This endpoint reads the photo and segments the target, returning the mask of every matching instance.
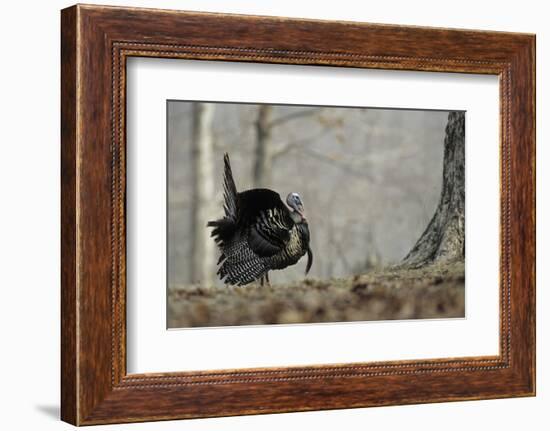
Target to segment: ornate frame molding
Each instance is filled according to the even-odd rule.
[[[74,424],[89,424],[398,404],[533,395],[535,374],[534,290],[535,252],[534,35],[362,24],[78,5],[62,11],[62,419]],[[500,355],[493,357],[442,358],[433,360],[342,364],[321,366],[126,375],[126,264],[125,260],[126,138],[126,58],[134,56],[312,65],[493,74],[500,76],[501,132],[501,170]],[[205,33],[204,26],[218,30]],[[257,34],[258,27],[271,30]],[[313,33],[316,41],[307,39]]]

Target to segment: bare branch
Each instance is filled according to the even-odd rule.
[[[285,143],[286,144],[279,144],[277,148],[273,150],[272,157],[275,159],[295,149],[306,145],[314,141],[324,134],[324,131],[319,133],[312,136]]]
[[[380,181],[376,180],[367,170],[363,169],[357,169],[349,163],[335,157],[318,152],[305,147],[300,147],[296,149],[298,149],[304,154],[310,156],[328,164],[331,166],[336,167],[345,171],[349,174],[365,179],[374,184],[380,184]]]
[[[319,107],[311,109],[299,111],[290,113],[282,116],[270,122],[269,127],[272,128],[293,120],[303,117],[312,116],[320,112],[324,108]]]

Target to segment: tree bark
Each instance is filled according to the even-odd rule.
[[[449,113],[444,144],[443,179],[442,189],[439,203],[433,216],[427,227],[412,249],[404,259],[402,265],[412,267],[420,267],[431,263],[463,260],[465,255],[465,115],[462,111]]]
[[[273,154],[271,134],[271,120],[272,106],[266,105],[259,105],[258,114],[256,122],[256,140],[253,179],[253,184],[255,188],[270,187],[272,182],[272,174]]]
[[[191,224],[192,245],[191,250],[191,282],[195,283],[199,282],[203,285],[211,285],[213,281],[213,267],[215,256],[215,244],[209,236],[209,231],[206,227],[207,222],[214,218],[212,204],[214,200],[214,168],[213,145],[213,130],[214,104],[202,103],[195,103],[193,107],[192,156],[193,181],[192,186],[193,201]]]

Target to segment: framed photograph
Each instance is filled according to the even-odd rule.
[[[527,396],[535,395],[535,35],[96,6],[78,5],[62,10],[61,42],[62,56],[62,327],[62,420],[81,425]]]

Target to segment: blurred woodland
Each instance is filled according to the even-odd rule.
[[[223,153],[229,152],[238,192],[255,187],[266,187],[277,191],[283,199],[290,192],[298,192],[302,198],[309,223],[314,261],[309,278],[323,280],[356,276],[405,262],[411,267],[420,267],[432,261],[440,254],[456,261],[456,247],[463,274],[464,220],[464,115],[440,111],[432,111],[194,102],[170,101],[168,107],[168,282],[174,301],[182,298],[181,289],[223,288],[216,275],[216,263],[219,253],[206,225],[207,221],[219,218],[223,213]],[[304,281],[305,258],[296,265],[270,274],[273,288]],[[453,280],[457,279],[457,269],[453,267]],[[458,136],[459,146],[452,145]],[[460,282],[463,296],[463,275]]]
[[[362,272],[371,267],[399,262],[412,247],[432,217],[440,196],[442,181],[443,141],[448,112],[420,111],[234,104],[210,104],[174,101],[168,104],[168,194],[169,284],[214,283],[217,251],[205,223],[223,214],[222,197],[223,153],[227,151],[231,157],[235,180],[239,191],[255,187],[267,187],[279,192],[283,199],[291,190],[299,193],[303,199],[310,226],[315,261],[310,274],[319,278],[339,277]],[[272,273],[272,282],[276,284],[303,278],[305,262],[301,262],[296,266]]]

